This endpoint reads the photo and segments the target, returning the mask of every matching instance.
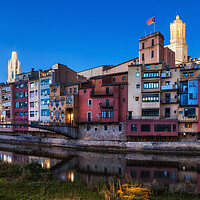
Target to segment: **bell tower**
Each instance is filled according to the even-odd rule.
[[[167,45],[167,47],[171,49],[171,50],[175,52],[175,64],[179,64],[187,62],[187,46],[185,38],[185,32],[186,24],[182,22],[179,18],[178,13],[174,22],[170,24],[170,45]]]
[[[7,82],[10,83],[15,81],[17,74],[20,74],[21,72],[21,65],[17,57],[17,52],[13,51],[12,53],[12,57],[11,58],[9,62],[8,60],[8,78]]]

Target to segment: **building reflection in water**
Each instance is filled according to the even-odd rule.
[[[57,177],[62,180],[74,181],[76,179],[81,179],[85,180],[89,184],[94,183],[102,179],[107,179],[110,177],[125,178],[127,174],[135,181],[138,183],[151,183],[156,181],[160,186],[167,187],[171,193],[179,189],[183,189],[186,181],[190,181],[192,189],[196,193],[200,194],[200,164],[199,166],[200,160],[193,159],[191,162],[186,157],[184,161],[180,156],[180,160],[177,156],[175,163],[172,158],[170,161],[165,161],[165,157],[158,161],[159,160],[154,161],[153,159],[149,160],[141,160],[127,159],[126,155],[105,154],[91,153],[82,153],[82,155],[66,155],[62,161],[62,159],[50,158],[47,156],[38,156],[18,154],[12,152],[0,151],[0,160],[5,162],[12,163],[24,164],[34,162],[39,164],[43,167],[49,169],[51,168]]]

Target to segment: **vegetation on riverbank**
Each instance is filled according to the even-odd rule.
[[[97,184],[93,185],[87,185],[85,182],[75,179],[74,182],[57,180],[53,174],[50,170],[43,169],[40,165],[32,163],[27,165],[21,166],[17,164],[11,164],[0,162],[0,200],[52,200],[50,199],[58,200],[64,200],[92,199],[96,200],[101,199],[110,200],[133,199],[148,200],[146,199],[159,200],[183,200],[181,199],[196,200],[200,198],[191,192],[189,182],[186,186],[183,191],[180,191],[174,194],[170,194],[167,190],[158,187],[156,183],[140,186],[142,185],[133,184],[130,178],[125,178],[127,179],[121,181],[115,178],[108,181],[102,181]]]

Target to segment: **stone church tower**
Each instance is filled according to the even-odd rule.
[[[171,49],[171,50],[175,52],[175,64],[178,64],[187,62],[187,46],[185,38],[185,32],[186,24],[182,22],[179,18],[178,14],[177,13],[176,20],[175,19],[173,23],[170,24],[170,45],[167,45],[167,47]]]
[[[12,57],[11,58],[9,62],[8,60],[8,78],[7,82],[10,83],[15,81],[17,74],[20,74],[21,72],[21,65],[18,59],[17,58],[17,52],[13,51],[12,53]]]

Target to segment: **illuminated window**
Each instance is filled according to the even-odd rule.
[[[139,97],[135,97],[135,101],[139,101]]]
[[[192,128],[192,123],[185,123],[185,128]]]

